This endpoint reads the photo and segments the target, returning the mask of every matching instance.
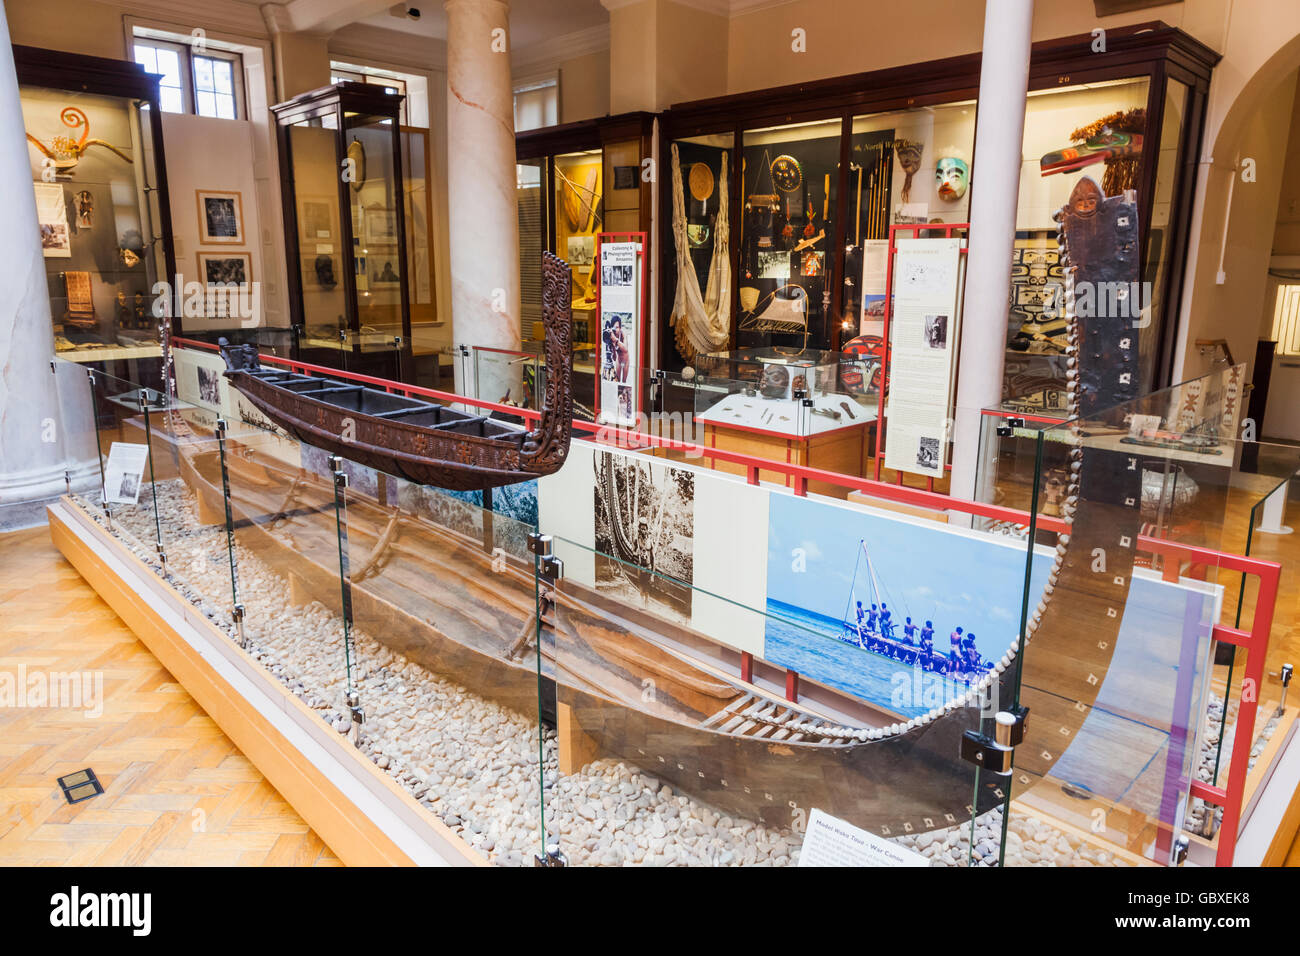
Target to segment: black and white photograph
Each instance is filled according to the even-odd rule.
[[[601,452],[594,456],[595,482],[595,586],[604,595],[672,621],[688,623],[691,617],[693,572],[695,475],[690,471],[624,455]]]
[[[595,237],[591,235],[568,236],[566,243],[566,260],[570,266],[579,266],[586,267],[591,265],[595,256]]]
[[[939,469],[939,456],[941,443],[939,438],[921,436],[918,441],[918,447],[916,463],[918,467],[934,471]]]
[[[770,279],[782,281],[787,281],[791,278],[790,259],[790,252],[779,250],[758,251],[757,256],[758,271],[755,278],[762,279]]]
[[[220,407],[220,387],[221,375],[217,369],[198,366],[196,368],[199,402],[214,407]]]
[[[930,349],[941,350],[947,347],[948,315],[926,315],[924,323],[924,337],[925,343]]]
[[[200,244],[235,244],[244,242],[241,195],[238,191],[207,191],[197,190]]]
[[[633,281],[633,265],[603,265],[602,270],[602,286],[630,286]]]
[[[229,284],[239,285],[251,281],[251,257],[249,253],[201,253],[197,254],[201,280],[204,285]]]
[[[128,499],[134,502],[138,500],[139,486],[139,477],[133,474],[125,474],[121,476],[117,496],[118,500]]]

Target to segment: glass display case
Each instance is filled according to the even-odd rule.
[[[160,325],[153,310],[155,283],[176,273],[158,101],[158,77],[132,63],[20,46],[13,47],[49,295],[56,353],[77,362],[126,362],[117,372],[142,384],[156,383]]]
[[[741,170],[743,185],[740,206],[737,343],[743,348],[779,343],[828,348],[832,342],[831,294],[838,268],[834,255],[827,256],[834,239],[835,192],[838,180],[841,122],[832,121],[744,130],[742,137]]]
[[[411,279],[407,243],[408,197],[403,172],[403,156],[409,154],[398,124],[401,96],[371,85],[345,82],[309,92],[272,107],[278,126],[295,358],[399,380],[412,368]]]
[[[660,223],[673,222],[681,203],[684,227],[660,230],[659,365],[670,372],[692,365],[698,351],[793,345],[866,354],[880,351],[890,230],[893,226],[969,222],[980,56],[973,55],[675,105],[662,114],[660,164],[673,178],[660,192]],[[1050,413],[1062,407],[1065,380],[1057,309],[1060,272],[1054,216],[1083,176],[1092,177],[1106,196],[1132,191],[1138,214],[1143,300],[1139,337],[1144,391],[1169,383],[1196,168],[1188,159],[1199,140],[1211,72],[1219,56],[1188,35],[1159,22],[1109,30],[1106,55],[1092,54],[1086,38],[1068,37],[1033,44],[1006,344],[1005,402],[1020,410]],[[683,325],[727,335],[707,350],[695,348],[683,333]],[[717,216],[724,196],[731,200],[725,224]],[[689,277],[698,285],[699,296],[682,294]]]
[[[520,238],[521,338],[524,348],[541,345],[544,330],[541,321],[541,251],[548,250],[563,258],[572,269],[573,342],[577,350],[593,348],[599,333],[597,307],[596,236],[602,232],[650,232],[650,180],[643,176],[643,160],[651,155],[651,116],[641,112],[520,132],[516,137],[517,203]]]

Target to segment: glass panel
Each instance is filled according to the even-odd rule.
[[[962,730],[981,728],[999,697],[979,685],[1011,645],[1023,591],[1025,550],[1021,542],[949,528],[941,520],[889,513],[886,500],[831,501],[706,470],[700,463],[605,449],[577,441],[565,469],[541,482],[539,524],[564,566],[558,582],[541,581],[543,675],[554,680],[542,692],[546,836],[575,864],[786,865],[828,850],[808,837],[828,816],[892,843],[897,858],[922,865],[993,865],[999,856],[1002,779],[960,758]],[[553,719],[545,709],[550,686],[556,703]]]
[[[885,289],[886,253],[890,226],[928,222],[968,223],[970,198],[968,192],[974,146],[975,101],[960,102],[854,117],[852,131],[844,286],[843,342],[845,350],[882,335]]]
[[[158,68],[162,76],[161,85],[179,89],[183,88],[180,58],[179,54],[174,50],[166,48],[157,48],[157,60]]]
[[[1029,732],[1017,753],[1015,787],[1007,862],[1112,865],[1169,864],[1175,839],[1185,830],[1201,826],[1188,790],[1193,779],[1209,780],[1222,728],[1221,676],[1213,671],[1211,626],[1229,623],[1242,575],[1222,567],[1222,553],[1241,554],[1251,501],[1233,504],[1245,477],[1236,471],[1241,368],[1213,374],[1044,431],[1037,475],[1039,501],[1051,497],[1047,483],[1075,472],[1077,481],[1066,480],[1064,514],[1071,519],[1068,546],[1059,549],[1050,589],[1031,589],[1030,596],[1043,595],[1035,615],[1039,620],[1022,661],[1019,702],[1030,707]],[[1284,471],[1300,465],[1300,451],[1291,450]]]
[[[404,199],[397,178],[394,132],[391,119],[376,116],[346,115],[345,136],[349,156],[357,159],[361,173],[350,185],[348,192],[352,230],[358,318],[357,347],[361,353],[372,353],[364,366],[370,373],[396,379],[396,340],[409,334],[404,327],[403,275],[406,268],[398,226],[399,204]],[[378,361],[379,353],[388,353],[393,357],[388,364]]]
[[[1139,189],[1142,180],[1143,142],[1149,82],[1145,77],[1072,86],[1067,88],[1031,92],[1027,101],[1009,319],[1003,393],[1005,406],[1036,414],[1065,414],[1066,404],[1064,278],[1059,257],[1056,213],[1070,202],[1073,189],[1086,177],[1097,183],[1108,198]],[[1144,390],[1148,389],[1156,329],[1154,324],[1139,335]]]
[[[741,233],[735,244],[739,247],[739,273],[736,279],[740,292],[737,347],[770,346],[830,348],[838,325],[829,313],[834,281],[833,224],[829,221],[835,207],[842,122],[832,121],[748,130],[743,135]]]
[[[629,232],[648,231],[648,225],[643,225],[641,215],[642,189],[642,169],[641,142],[639,138],[604,144],[603,148],[604,180],[607,184],[602,198],[603,206],[603,230],[609,232]]]
[[[354,621],[354,685],[367,718],[362,728],[370,753],[469,845],[500,865],[523,865],[535,851],[538,833],[535,602],[528,537],[535,529],[536,484],[522,483],[480,492],[452,492],[415,485],[347,461],[347,547]]]
[[[1144,376],[1149,381],[1164,317],[1166,289],[1171,263],[1171,254],[1174,237],[1170,231],[1173,208],[1174,190],[1185,165],[1180,155],[1181,140],[1190,100],[1190,90],[1185,84],[1169,79],[1166,89],[1159,143],[1155,190],[1142,280],[1150,284],[1145,317],[1149,320],[1139,333]]]
[[[716,348],[731,347],[731,299],[734,280],[730,251],[736,243],[730,232],[730,212],[736,204],[733,193],[734,137],[730,134],[716,134],[676,140],[671,146],[671,177],[674,218],[679,198],[683,221],[663,234],[671,240],[665,242],[660,262],[673,274],[675,354],[664,357],[664,364],[676,368],[681,361],[692,365],[699,350],[694,344],[708,337]],[[729,214],[719,216],[725,201]],[[742,299],[752,307],[750,292]]]
[[[233,82],[233,69],[230,61],[222,60],[213,60],[212,65],[215,90],[219,93],[233,95],[234,91]]]
[[[344,364],[338,352],[349,347],[346,294],[342,272],[344,260],[338,188],[339,167],[335,165],[336,133],[317,125],[294,125],[288,131],[298,232],[299,269],[304,321],[298,345],[305,361],[337,367]]]
[[[143,66],[147,73],[158,74],[157,55],[154,48],[137,43],[134,47],[135,62]]]
[[[602,151],[597,149],[554,157],[555,183],[555,252],[570,265],[572,272],[572,296],[575,321],[585,317],[590,323],[594,314],[599,279],[595,260],[595,234],[605,229],[603,203],[604,192]]]
[[[27,134],[41,146],[30,148],[32,188],[35,194],[56,353],[71,360],[132,362],[160,355],[152,292],[163,261],[161,243],[156,243],[147,189],[154,182],[153,151],[147,148],[149,112],[138,111],[132,100],[24,86],[20,95]],[[86,136],[98,142],[79,156],[69,155],[58,143]]]
[[[215,90],[215,83],[213,65],[214,61],[206,57],[197,56],[193,57],[196,90],[210,92]]]
[[[516,192],[518,217],[521,296],[521,341],[532,341],[540,344],[545,337],[541,324],[542,283],[541,254],[548,246],[547,207],[545,189],[545,159],[523,161],[516,164]],[[589,309],[575,314],[574,319],[590,326]],[[575,333],[575,341],[580,341],[579,336]]]
[[[408,266],[408,294],[411,324],[411,347],[417,363],[428,366],[435,362],[437,349],[451,345],[451,324],[440,320],[437,305],[431,228],[432,210],[429,177],[428,130],[402,128],[401,139],[403,152],[402,163],[405,181],[406,247]],[[414,382],[428,384],[425,380],[428,376],[417,373]]]

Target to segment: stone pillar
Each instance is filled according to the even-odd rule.
[[[954,443],[951,495],[968,499],[977,497],[976,478],[981,471],[980,452],[981,408],[996,407],[1001,403],[1011,276],[1031,48],[1032,0],[986,0],[979,99],[980,107],[971,180],[970,231],[959,361],[959,383],[953,435]]]
[[[504,0],[445,0],[447,19],[447,115],[448,149],[447,171],[453,341],[458,345],[518,349],[520,344],[520,288],[512,82],[508,38],[508,3]],[[500,400],[509,392],[513,400],[520,400],[520,365],[508,365],[499,359],[480,365],[478,382],[472,358],[465,363],[466,381],[457,362],[457,392],[491,401]]]
[[[65,470],[71,469],[74,480],[83,485],[86,477],[98,468],[91,456],[90,404],[87,379],[80,369],[61,362],[57,375],[52,371],[53,333],[45,266],[38,233],[32,169],[28,154],[10,36],[4,10],[0,8],[0,137],[0,182],[5,183],[6,201],[0,204],[0,417],[0,532],[44,522],[44,504],[65,492]],[[60,403],[60,388],[66,393]]]

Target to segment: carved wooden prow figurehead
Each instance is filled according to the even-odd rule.
[[[224,336],[217,340],[221,354],[227,365],[227,373],[241,371],[254,371],[260,369],[259,355],[256,346],[249,344],[232,346]]]

